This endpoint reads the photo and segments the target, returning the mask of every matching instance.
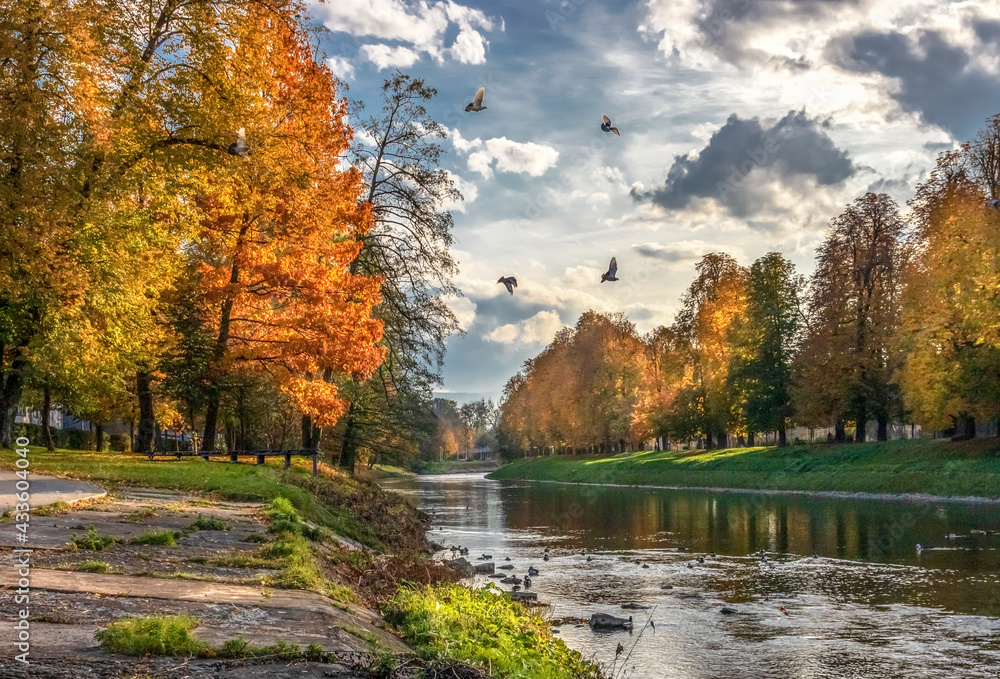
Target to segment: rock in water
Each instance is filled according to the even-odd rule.
[[[602,613],[596,613],[591,616],[589,623],[592,629],[632,629],[632,619],[626,619]]]
[[[493,574],[495,571],[495,566],[494,562],[486,562],[486,563],[475,564],[475,572],[481,574]]]
[[[453,560],[447,560],[443,562],[444,565],[457,571],[464,576],[470,576],[475,573],[475,569],[471,563],[465,559],[460,557],[460,558]]]
[[[721,609],[721,613],[725,615],[733,615],[738,613],[738,611],[734,609],[726,607],[725,607]]]

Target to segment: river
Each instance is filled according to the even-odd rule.
[[[711,491],[637,489],[486,480],[482,475],[442,475],[385,481],[384,486],[413,497],[434,522],[429,538],[444,545],[468,547],[471,562],[488,553],[497,565],[514,565],[513,574],[523,577],[531,565],[539,570],[531,586],[554,619],[603,612],[635,619],[635,632],[594,632],[588,626],[566,623],[555,629],[569,646],[610,667],[619,643],[625,648],[610,675],[642,678],[999,677],[1000,669],[1000,534],[1000,504],[937,503]],[[626,603],[653,608],[624,611]]]

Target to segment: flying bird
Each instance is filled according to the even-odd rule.
[[[513,276],[505,277],[501,276],[496,283],[500,283],[504,284],[509,293],[513,296],[513,288],[517,287],[517,279]]]
[[[616,257],[612,257],[610,262],[608,271],[602,274],[601,279],[601,283],[606,281],[615,282],[619,280],[616,276],[618,265],[617,267]]]
[[[612,120],[605,114],[602,113],[603,121],[601,125],[601,130],[604,132],[609,132],[613,133],[617,136],[620,136],[620,132],[617,127],[613,126]]]
[[[486,109],[487,107],[482,105],[486,88],[481,87],[477,92],[472,102],[467,105],[465,109],[466,112],[479,112]]]
[[[237,140],[229,146],[228,153],[235,156],[243,157],[247,157],[248,153],[248,149],[246,143],[245,128],[240,127],[237,133]]]

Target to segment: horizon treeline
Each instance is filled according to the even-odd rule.
[[[447,173],[437,167],[444,127],[430,118],[423,105],[437,94],[422,81],[396,72],[384,84],[379,108],[366,119],[361,102],[350,102],[319,49],[320,36],[302,0],[166,2],[150,7],[97,0],[80,3],[4,3],[0,53],[0,286],[0,447],[11,447],[19,407],[42,412],[41,445],[55,446],[47,414],[57,407],[97,426],[96,448],[105,444],[102,424],[121,419],[134,425],[127,447],[143,453],[165,444],[162,434],[200,431],[203,449],[316,448],[322,443],[348,469],[370,454],[410,455],[433,435],[432,386],[438,381],[445,340],[458,326],[442,296],[454,294],[450,215],[442,206],[460,197]]]
[[[889,195],[868,193],[855,200],[833,221],[816,256],[816,270],[806,279],[778,252],[769,252],[745,268],[726,253],[709,253],[700,260],[673,322],[642,335],[623,313],[584,313],[573,328],[563,328],[539,355],[529,360],[505,386],[497,436],[506,458],[542,451],[606,453],[625,450],[652,440],[697,441],[709,448],[759,443],[761,435],[774,433],[782,445],[791,426],[832,428],[834,441],[863,440],[872,422],[876,440],[887,440],[891,423],[916,424],[967,439],[975,436],[977,422],[1000,417],[1000,201],[1000,121],[999,114],[971,141],[938,157],[936,167],[908,202],[905,214]]]

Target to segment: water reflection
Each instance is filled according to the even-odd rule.
[[[519,576],[532,564],[541,570],[532,587],[557,616],[588,616],[593,612],[630,613],[642,624],[651,611],[622,611],[621,604],[651,605],[657,629],[634,634],[595,634],[587,627],[563,625],[559,632],[572,647],[610,662],[619,639],[630,648],[635,677],[720,677],[941,676],[997,676],[1000,672],[1000,586],[1000,537],[986,533],[1000,528],[1000,505],[914,503],[791,496],[491,482],[479,476],[444,476],[389,482],[391,488],[414,495],[435,520],[432,538],[443,544],[469,546],[471,558],[491,553],[499,565],[507,556]],[[722,605],[739,610],[733,617],[720,614]]]

